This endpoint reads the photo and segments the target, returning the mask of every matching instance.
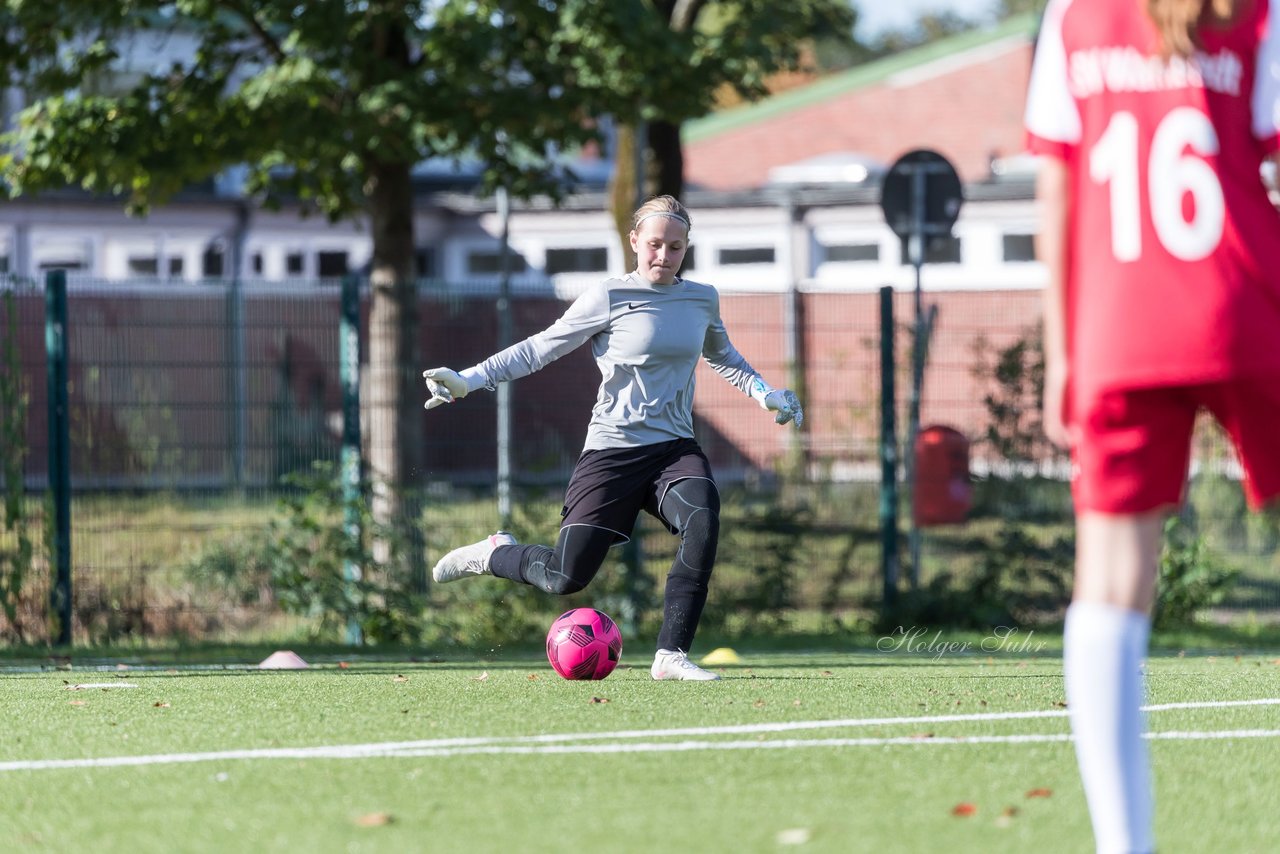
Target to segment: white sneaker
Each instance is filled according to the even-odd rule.
[[[721,679],[719,675],[704,669],[692,662],[682,650],[658,650],[651,668],[651,675],[654,680],[665,680],[712,681]]]
[[[500,531],[477,543],[455,549],[439,560],[432,570],[432,578],[438,583],[451,582],[470,575],[490,575],[489,559],[495,549],[500,546],[517,544],[515,537],[507,532]]]

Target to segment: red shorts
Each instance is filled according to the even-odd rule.
[[[1116,514],[1142,513],[1179,504],[1183,498],[1191,452],[1191,440],[1197,413],[1202,407],[1212,413],[1230,437],[1245,471],[1245,494],[1254,509],[1280,495],[1280,376],[1187,386],[1105,392],[1082,411],[1077,422],[1079,430],[1073,455],[1076,470],[1072,487],[1077,509]]]

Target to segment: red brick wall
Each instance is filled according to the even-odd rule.
[[[225,300],[217,295],[178,297],[80,293],[69,298],[69,362],[73,481],[78,485],[223,485],[230,475],[230,407]],[[247,473],[251,483],[273,483],[278,473],[304,467],[312,458],[334,458],[340,437],[336,292],[294,296],[251,295],[246,304]],[[819,474],[827,464],[870,464],[876,459],[880,392],[878,295],[872,294],[803,294],[800,303],[807,426],[800,438]],[[950,424],[976,439],[986,428],[985,383],[974,375],[976,341],[986,338],[996,347],[1012,341],[1039,319],[1038,291],[926,293],[926,303],[939,306],[921,412],[922,422]],[[513,447],[518,477],[555,481],[570,467],[580,451],[600,376],[585,346],[513,386]],[[759,406],[704,365],[699,367],[695,425],[717,470],[730,477],[750,468],[769,470],[797,438],[791,428],[779,428]],[[421,414],[425,481],[492,480],[496,459],[496,395],[481,391],[464,401]],[[424,298],[420,308],[420,368],[442,365],[463,369],[497,349],[495,304],[491,298]],[[776,387],[790,383],[782,294],[724,295],[722,314],[736,348]],[[19,298],[19,341],[28,407],[28,476],[41,481],[47,460],[42,299],[35,295]],[[904,431],[909,392],[913,294],[896,294],[899,426]],[[553,298],[514,300],[516,340],[546,327],[566,306]]]
[[[982,61],[908,85],[875,84],[685,145],[686,180],[690,185],[714,189],[742,189],[766,185],[770,168],[833,152],[850,151],[869,155],[889,164],[907,150],[931,147],[950,159],[965,182],[985,179],[991,154],[1012,155],[1023,150],[1022,116],[1033,46],[1027,41]]]

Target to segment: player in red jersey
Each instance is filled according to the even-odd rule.
[[[1026,111],[1029,149],[1043,157],[1036,192],[1043,211],[1038,251],[1050,274],[1045,306],[1045,423],[1050,439],[1072,448],[1077,529],[1076,579],[1064,636],[1064,672],[1076,752],[1099,852],[1154,849],[1149,762],[1143,740],[1141,660],[1146,654],[1164,514],[1183,499],[1195,413],[1206,407],[1230,434],[1245,467],[1247,496],[1255,507],[1280,495],[1280,444],[1273,439],[1280,414],[1280,223],[1259,173],[1265,160],[1280,160],[1280,0],[1049,0],[1037,46]]]

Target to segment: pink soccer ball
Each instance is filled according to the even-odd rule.
[[[546,649],[549,662],[558,674],[567,680],[600,680],[606,678],[615,668],[620,658],[623,643],[620,631],[614,621],[607,615],[593,608],[583,607],[568,611],[554,621],[547,635]]]

